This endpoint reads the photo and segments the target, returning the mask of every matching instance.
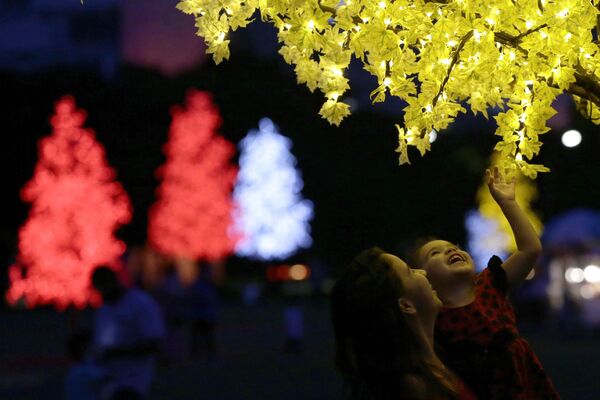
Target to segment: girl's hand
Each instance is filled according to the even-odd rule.
[[[500,203],[508,201],[515,201],[515,186],[516,178],[514,178],[509,182],[505,182],[504,178],[499,173],[498,167],[494,167],[493,172],[488,169],[486,171],[486,177],[489,190],[491,195],[497,203]]]

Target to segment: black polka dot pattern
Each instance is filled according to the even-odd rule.
[[[436,323],[436,338],[445,362],[456,371],[481,399],[499,400],[503,399],[520,400],[551,400],[560,398],[538,359],[526,341],[519,336],[514,311],[506,295],[508,287],[505,273],[500,259],[495,256],[490,259],[487,268],[475,277],[476,289],[475,300],[467,306],[456,308],[445,308],[440,314]]]

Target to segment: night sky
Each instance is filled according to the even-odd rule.
[[[14,255],[18,228],[27,218],[28,206],[19,199],[19,191],[31,177],[37,158],[36,141],[51,132],[48,120],[53,111],[53,103],[64,94],[74,94],[78,104],[89,112],[86,126],[94,129],[134,206],[134,220],[117,233],[129,246],[145,242],[146,214],[157,186],[154,171],[165,160],[160,148],[165,142],[170,121],[169,107],[183,102],[186,89],[194,88],[211,91],[224,119],[221,134],[236,143],[265,116],[270,117],[294,143],[293,150],[306,183],[302,194],[315,203],[315,218],[312,224],[314,243],[312,252],[325,260],[334,270],[345,264],[354,253],[374,243],[392,251],[400,251],[417,236],[433,234],[465,243],[464,214],[475,205],[475,193],[497,138],[493,134],[496,125],[480,116],[463,115],[433,143],[431,151],[422,159],[416,152],[410,153],[412,165],[399,166],[397,159],[397,133],[394,124],[402,121],[401,103],[372,106],[368,103],[368,92],[373,84],[372,78],[355,66],[349,73],[353,89],[349,94],[357,105],[352,116],[343,121],[340,127],[331,126],[318,115],[323,96],[297,84],[291,68],[277,55],[276,39],[269,27],[257,25],[233,35],[231,59],[216,67],[210,58],[183,74],[167,76],[156,70],[121,62],[114,78],[107,79],[90,70],[61,67],[28,73],[9,71],[0,74],[3,102],[0,122],[6,143],[1,147],[5,176],[1,239],[2,269],[6,267]],[[544,135],[540,158],[533,160],[550,167],[552,172],[538,177],[539,198],[533,205],[544,221],[571,208],[584,207],[600,209],[600,162],[596,153],[599,143],[598,127],[580,117],[568,100],[560,102],[559,128]],[[582,145],[571,149],[563,147],[559,141],[562,130],[578,128],[583,134]]]

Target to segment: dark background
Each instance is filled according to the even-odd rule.
[[[339,127],[331,126],[317,114],[324,97],[296,83],[294,72],[276,53],[278,48],[273,29],[258,22],[232,36],[231,59],[216,67],[210,58],[199,58],[195,65],[174,73],[139,62],[131,62],[121,55],[123,34],[133,28],[148,28],[154,20],[125,20],[123,10],[112,0],[105,10],[96,2],[85,0],[92,13],[73,8],[70,0],[56,2],[73,14],[71,47],[43,50],[28,45],[40,32],[13,28],[14,22],[34,15],[45,22],[64,17],[65,11],[46,2],[6,1],[0,7],[0,53],[0,125],[3,141],[1,152],[3,179],[0,240],[0,280],[2,292],[8,286],[6,270],[16,253],[18,228],[26,221],[29,206],[20,200],[19,191],[32,176],[37,157],[37,141],[52,132],[48,121],[55,101],[65,94],[75,95],[78,106],[88,111],[86,126],[94,129],[132,202],[134,211],[132,222],[117,233],[130,246],[145,243],[148,210],[158,183],[153,172],[165,161],[161,149],[167,138],[170,106],[183,103],[187,88],[211,91],[223,118],[221,133],[235,144],[266,115],[279,126],[281,133],[291,138],[305,184],[302,194],[315,203],[315,216],[312,224],[313,248],[297,257],[317,256],[324,261],[333,277],[357,251],[374,244],[399,253],[416,237],[432,234],[465,243],[464,213],[476,206],[475,193],[496,142],[494,121],[470,114],[460,116],[448,130],[440,133],[426,157],[410,152],[412,165],[398,166],[396,123],[402,123],[402,103],[393,101],[371,106],[367,97],[375,82],[356,62],[348,73],[353,88],[348,94],[355,110]],[[336,398],[341,385],[331,363],[331,339],[326,298],[300,300],[306,311],[306,351],[297,358],[281,355],[281,312],[289,300],[275,296],[249,309],[232,296],[223,299],[219,341],[223,351],[218,362],[205,359],[160,371],[154,398],[200,398],[199,392],[212,399],[257,398]],[[0,398],[60,398],[61,380],[67,365],[63,354],[69,316],[44,308],[34,311],[12,310],[5,303],[0,318],[0,359],[6,362],[0,372]],[[557,102],[560,111],[550,132],[541,137],[544,145],[536,162],[548,166],[553,171],[536,179],[540,197],[531,205],[545,221],[574,207],[600,208],[600,168],[598,127],[580,117],[566,96]],[[547,329],[547,320],[525,331],[566,399],[593,399],[599,388],[593,365],[597,364],[598,342],[593,336],[565,338]],[[577,148],[564,148],[559,137],[567,129],[580,129],[584,139]],[[243,280],[244,260],[232,258],[229,262],[229,278]],[[101,42],[107,47],[97,57],[78,62],[78,54]],[[191,17],[175,16],[179,24],[194,25]],[[29,60],[38,56],[50,60],[35,67]],[[101,58],[115,61],[108,71]],[[251,273],[262,280],[263,272],[259,267]],[[141,9],[143,2],[123,1]],[[176,52],[178,44],[174,42],[166,47]],[[192,38],[201,46],[201,38]]]
[[[192,88],[211,91],[223,117],[222,135],[236,143],[265,116],[272,118],[282,133],[293,140],[293,150],[305,182],[303,195],[315,203],[315,217],[312,223],[314,250],[332,264],[344,263],[354,253],[367,245],[376,243],[389,249],[397,249],[416,236],[433,233],[464,243],[464,214],[475,205],[475,193],[496,142],[494,121],[464,114],[432,144],[432,150],[422,158],[415,152],[411,152],[411,165],[399,166],[397,160],[397,131],[393,125],[401,120],[401,109],[394,115],[375,106],[360,107],[338,127],[331,126],[317,115],[323,97],[295,83],[295,77],[279,59],[272,61],[257,58],[247,50],[234,48],[231,61],[215,67],[210,59],[199,69],[174,78],[166,78],[154,71],[123,65],[115,79],[107,81],[87,71],[61,69],[30,74],[1,73],[0,80],[4,100],[0,120],[5,140],[1,150],[5,165],[4,204],[2,211],[2,254],[5,261],[14,251],[17,230],[26,220],[29,206],[20,200],[19,191],[32,176],[37,157],[37,141],[52,132],[48,120],[53,111],[53,103],[64,94],[73,94],[79,106],[88,111],[86,126],[95,130],[98,141],[105,145],[107,157],[132,200],[134,211],[133,221],[119,232],[119,236],[131,244],[139,244],[145,241],[146,215],[158,183],[153,172],[165,160],[160,148],[166,140],[170,119],[169,110],[172,105],[183,103],[186,90]],[[536,183],[540,196],[532,206],[546,220],[573,207],[600,208],[600,180],[596,178],[599,168],[597,127],[580,117],[575,110],[566,109],[573,117],[570,127],[579,129],[583,136],[582,144],[575,148],[565,148],[560,142],[560,132],[551,131],[543,136],[544,145],[536,162],[546,164],[553,172],[540,175]]]

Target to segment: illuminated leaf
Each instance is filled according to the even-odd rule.
[[[331,92],[341,96],[350,86],[344,74],[353,58],[360,61],[365,69],[377,79],[370,95],[373,103],[381,102],[391,95],[409,103],[404,109],[404,123],[416,132],[414,138],[423,138],[430,129],[441,131],[450,125],[459,113],[467,111],[461,106],[466,103],[474,113],[482,113],[485,117],[502,110],[496,117],[500,142],[497,147],[504,158],[497,162],[508,170],[524,169],[529,163],[518,156],[534,157],[541,150],[539,136],[549,130],[545,123],[552,116],[551,103],[563,90],[583,99],[579,109],[595,123],[599,123],[600,89],[600,52],[593,37],[598,37],[597,18],[599,13],[597,0],[491,0],[487,1],[455,0],[442,1],[400,0],[181,0],[177,6],[183,12],[194,15],[198,32],[206,41],[215,61],[219,62],[228,57],[226,36],[229,32],[250,22],[253,10],[258,9],[263,20],[275,25],[282,48],[280,52],[286,62],[294,65],[298,81],[313,91],[318,89],[328,99],[319,113],[337,126],[349,111],[330,99]],[[402,164],[407,160],[406,146],[416,146],[423,155],[429,148],[422,142],[416,140],[400,142]],[[535,166],[526,172],[533,175],[543,171]]]

